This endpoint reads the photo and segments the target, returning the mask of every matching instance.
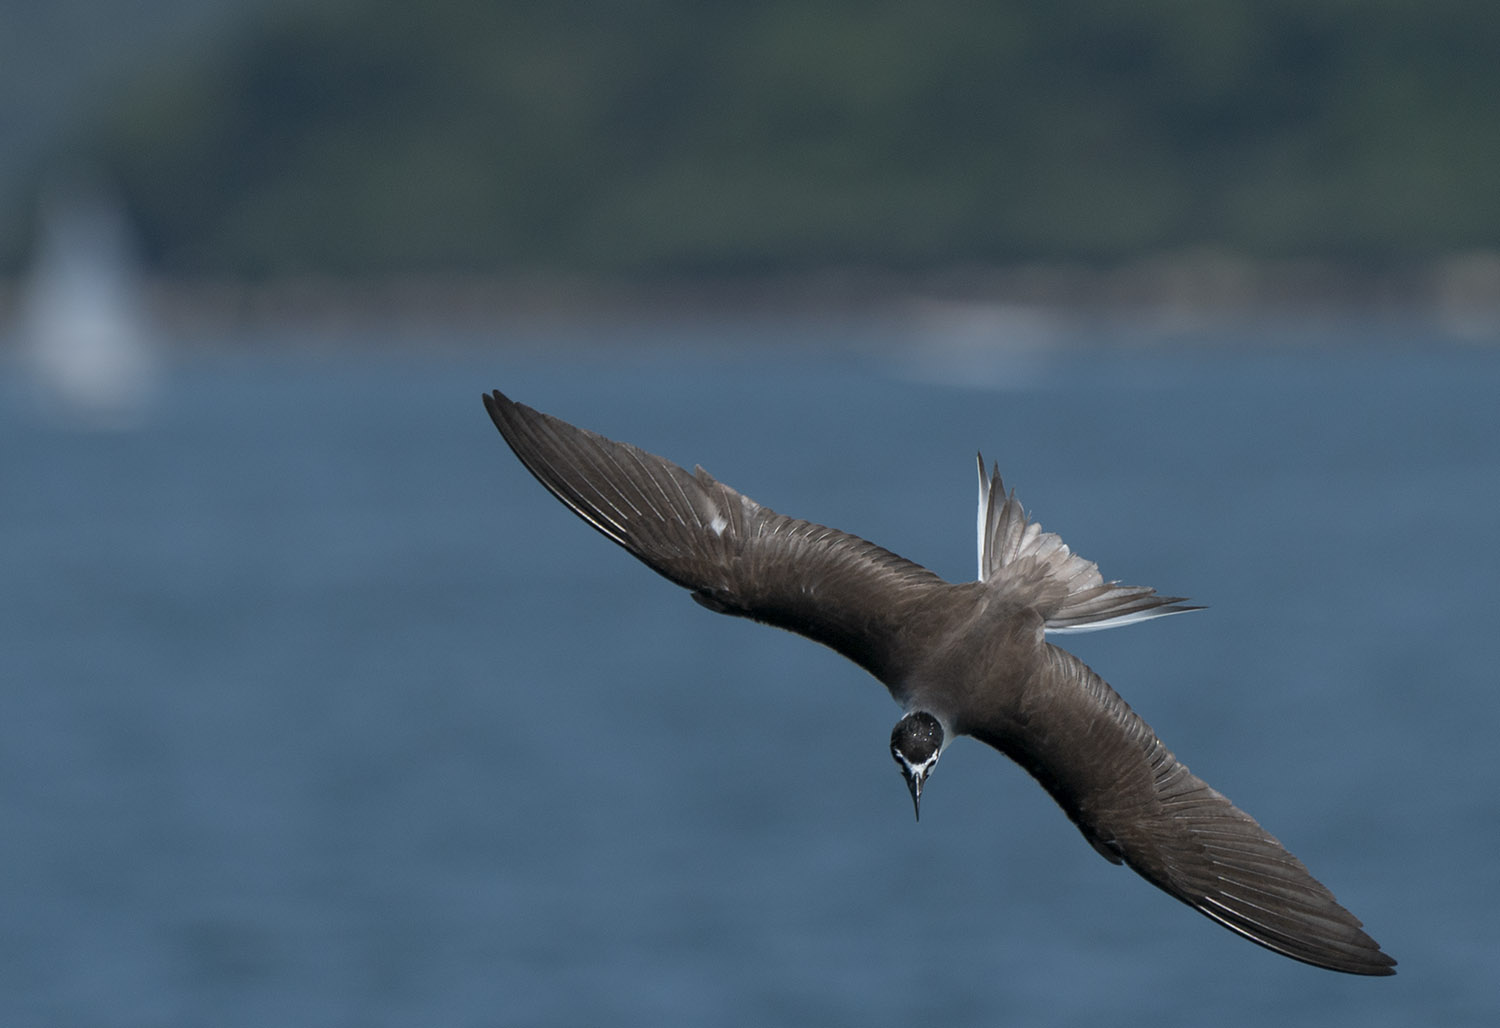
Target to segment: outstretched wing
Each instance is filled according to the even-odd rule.
[[[1099,852],[1114,863],[1124,862],[1152,883],[1242,936],[1294,959],[1338,971],[1368,975],[1392,975],[1395,963],[1307,869],[1257,822],[1188,770],[1114,691],[1079,659],[1048,645],[1037,685],[1022,702],[1023,717],[997,717],[989,724],[975,726],[970,733],[1015,759],[1045,786]]]
[[[1029,520],[1013,492],[1007,495],[997,467],[993,467],[987,478],[982,455],[978,459],[979,479],[978,539],[980,581],[1037,610],[1043,616],[1045,631],[1056,633],[1093,631],[1201,608],[1181,602],[1183,597],[1163,596],[1151,588],[1104,580],[1095,563],[1073,553],[1057,534],[1042,531],[1040,524]]]
[[[629,444],[617,442],[515,402],[496,391],[483,400],[497,428],[523,464],[554,495],[588,523],[669,580],[692,591],[694,599],[710,609],[789,629],[836,649],[888,683],[897,676],[906,657],[903,626],[908,610],[944,582],[931,571],[853,535],[776,513],[714,479],[700,468],[694,473]]]

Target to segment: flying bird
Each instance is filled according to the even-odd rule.
[[[1114,690],[1078,658],[1047,641],[1048,634],[1088,631],[1199,609],[1153,589],[1105,581],[1096,567],[1027,517],[1014,492],[1006,493],[998,469],[979,459],[978,580],[956,584],[855,535],[777,513],[711,477],[527,407],[495,391],[483,399],[494,424],[525,467],[574,513],[709,609],[790,630],[833,648],[882,681],[903,711],[889,743],[919,817],[922,792],[946,747],[958,736],[970,735],[1016,761],[1047,790],[1095,850],[1229,929],[1275,952],[1319,967],[1359,975],[1391,975],[1395,964],[1324,885],[1252,818],[1188,770]]]

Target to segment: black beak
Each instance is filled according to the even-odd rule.
[[[920,819],[920,797],[922,789],[923,778],[909,774],[904,776],[913,799],[914,810],[918,822]]]

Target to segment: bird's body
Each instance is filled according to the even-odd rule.
[[[979,581],[956,584],[856,536],[776,513],[710,477],[532,410],[495,392],[484,400],[493,421],[524,465],[574,512],[709,608],[791,630],[833,647],[883,682],[904,712],[891,738],[892,751],[915,801],[946,745],[969,734],[1011,757],[1043,785],[1103,857],[1129,866],[1160,888],[1252,941],[1307,963],[1356,974],[1390,975],[1395,964],[1279,841],[1182,765],[1109,685],[1074,656],[1048,642],[1045,634],[1092,630],[1195,609],[1147,588],[1105,582],[1095,567],[1026,517],[1018,502],[980,462]]]

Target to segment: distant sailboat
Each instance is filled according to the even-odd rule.
[[[47,415],[70,424],[91,428],[128,428],[142,421],[155,389],[158,367],[149,333],[137,260],[129,225],[122,209],[98,192],[71,191],[42,202],[36,253],[22,296],[19,325],[39,403]]]

